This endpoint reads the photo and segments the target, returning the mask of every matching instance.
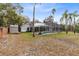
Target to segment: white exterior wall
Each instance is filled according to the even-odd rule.
[[[21,28],[21,32],[26,32],[28,27],[30,26],[26,24],[24,25],[22,25]]]
[[[30,25],[29,24],[25,24],[21,26],[21,32],[26,32],[31,30],[30,27]],[[35,22],[34,27],[41,27],[42,26],[46,27],[49,26],[44,23],[36,23]],[[51,28],[50,30],[52,30]],[[28,28],[29,28],[29,29],[28,30]]]
[[[10,33],[19,33],[18,29],[18,25],[10,25]]]

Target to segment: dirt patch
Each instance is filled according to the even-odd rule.
[[[0,27],[0,40],[2,38],[6,38],[8,34],[8,29],[5,27]]]
[[[71,41],[69,37],[69,39],[67,38],[60,39],[50,38],[39,37],[35,40],[31,41],[27,41],[26,39],[26,41],[21,39],[21,35],[19,34],[12,34],[10,35],[9,35],[7,39],[1,39],[0,42],[0,55],[6,55],[10,56],[10,55],[14,56],[18,55],[16,56],[32,56],[30,55],[34,56],[32,55],[37,56],[68,56],[77,55],[75,56],[79,55],[79,44],[75,43],[72,39]]]

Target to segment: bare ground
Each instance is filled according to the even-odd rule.
[[[47,38],[40,37],[35,40],[31,41],[26,41],[21,39],[21,35],[19,34],[14,34],[7,37],[8,38],[0,39],[0,55],[1,55],[5,56],[3,55],[8,56],[32,56],[30,55],[34,56],[32,55],[37,56],[74,56],[72,55],[77,56],[79,56],[79,44],[73,41],[74,40],[70,40],[70,38],[65,37],[67,38],[58,39],[54,38],[50,38],[50,37],[46,39]]]

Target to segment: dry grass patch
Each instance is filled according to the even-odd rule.
[[[0,44],[1,42],[0,47],[1,47],[0,51],[0,55],[16,55],[14,56],[19,55],[25,55],[23,56],[27,55],[31,55],[38,56],[36,55],[42,56],[42,55],[46,56],[47,55],[51,56],[54,55],[52,56],[56,55],[54,56],[61,55],[79,55],[79,42],[78,44],[79,40],[79,34],[78,33],[74,35],[74,33],[70,32],[68,32],[70,33],[66,35],[65,32],[58,33],[56,34],[42,35],[43,36],[36,35],[36,37],[32,37],[32,33],[28,32],[26,33],[14,34],[10,34],[8,35],[8,39],[2,40],[0,40]]]

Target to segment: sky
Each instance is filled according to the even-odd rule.
[[[58,23],[60,23],[60,19],[65,10],[68,10],[68,13],[71,13],[77,10],[79,14],[79,3],[42,3],[40,4],[36,4],[35,15],[35,19],[36,19],[42,22],[44,19],[51,15],[51,11],[54,7],[56,10],[54,18],[55,16],[55,20],[54,21]],[[21,3],[21,5],[24,9],[23,8],[23,13],[21,13],[25,16],[28,16],[32,21],[33,13],[33,4],[31,3]]]

